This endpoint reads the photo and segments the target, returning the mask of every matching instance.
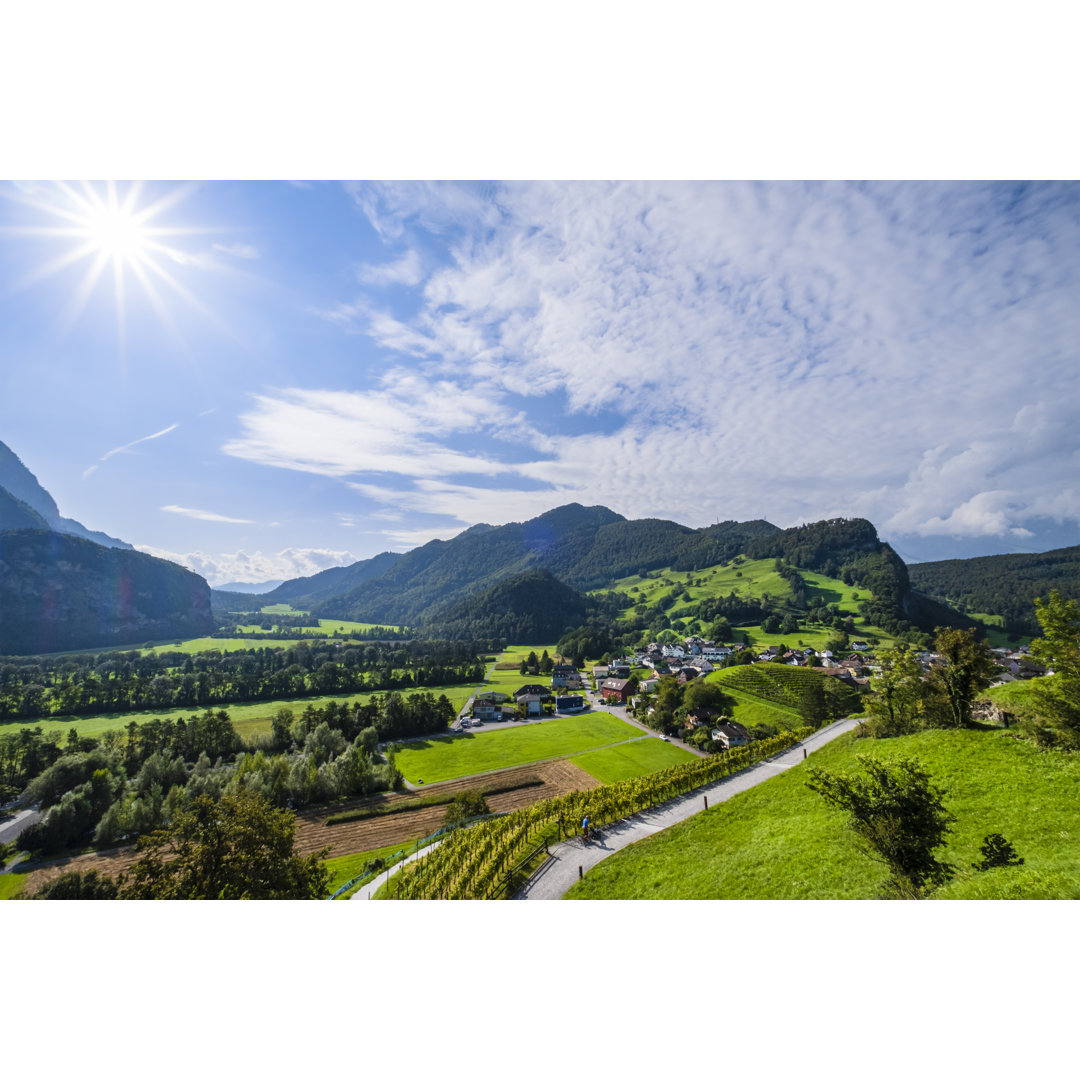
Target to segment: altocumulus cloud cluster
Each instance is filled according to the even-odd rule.
[[[359,267],[355,297],[318,312],[346,332],[369,338],[386,358],[377,380],[352,389],[297,384],[256,395],[224,451],[248,461],[340,479],[367,510],[378,509],[393,523],[383,534],[398,547],[453,533],[472,523],[520,520],[566,501],[606,504],[628,516],[667,516],[694,526],[725,518],[765,517],[781,526],[837,515],[869,517],[902,550],[933,557],[935,538],[994,541],[1005,551],[1073,543],[1080,516],[1078,394],[1080,191],[1076,184],[844,183],[524,183],[476,184],[353,184],[348,191],[381,238],[386,259]]]

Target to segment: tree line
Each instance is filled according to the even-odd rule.
[[[400,643],[375,642],[346,646],[330,641],[301,642],[288,647],[269,647],[227,652],[208,651],[192,655],[171,651],[155,654],[131,652],[59,657],[5,658],[0,668],[0,720],[173,708],[212,708],[239,702],[296,698],[313,695],[409,690],[430,685],[460,685],[481,681],[484,667],[477,659],[499,641],[436,641]]]

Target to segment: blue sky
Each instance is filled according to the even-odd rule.
[[[213,583],[287,577],[456,534],[473,523],[521,520],[566,502],[602,503],[629,517],[661,516],[698,527],[716,520],[764,517],[781,527],[836,515],[868,517],[907,559],[1045,549],[1080,542],[1080,363],[1080,186],[1074,183],[289,183],[117,184],[112,217],[107,185],[5,184],[0,202],[0,435],[55,496],[64,514],[196,569]]]

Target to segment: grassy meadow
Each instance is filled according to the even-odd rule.
[[[843,817],[805,784],[809,765],[844,773],[858,772],[857,753],[885,760],[914,756],[945,791],[944,806],[958,818],[940,857],[957,867],[956,879],[933,894],[939,899],[1080,898],[1080,862],[1075,857],[1080,828],[1080,756],[1045,752],[1000,730],[986,731],[930,731],[891,740],[856,740],[852,733],[841,737],[789,771],[654,836],[638,842],[599,864],[568,892],[567,898],[598,899],[872,899],[878,897],[887,876],[885,868],[865,854]],[[979,872],[972,868],[985,835],[1001,832],[1025,860],[1024,866]]]
[[[605,712],[596,712],[524,725],[510,724],[487,730],[470,730],[458,735],[410,741],[398,745],[395,763],[409,782],[414,783],[421,779],[428,783],[457,778],[570,755],[643,736],[641,730]]]
[[[605,784],[647,774],[692,760],[694,756],[682,748],[654,737],[648,737],[614,746],[574,755],[572,760],[575,765]]]

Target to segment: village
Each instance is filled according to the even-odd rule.
[[[871,679],[883,670],[868,641],[855,639],[844,656],[836,656],[832,651],[772,645],[757,653],[744,646],[720,644],[692,635],[679,644],[653,642],[625,656],[594,663],[586,673],[572,664],[553,663],[549,683],[526,683],[511,693],[488,691],[475,694],[469,717],[460,719],[460,731],[489,722],[542,719],[550,716],[578,714],[591,708],[592,700],[628,709],[646,719],[653,711],[650,701],[664,677],[674,678],[681,686],[721,668],[741,664],[776,664],[812,668],[819,674],[834,679],[861,694],[869,690]],[[682,735],[706,726],[717,750],[744,745],[753,739],[749,729],[736,721],[701,708],[685,717]],[[1048,670],[1029,658],[1027,645],[1013,649],[997,648],[992,650],[1001,670],[992,686],[1048,674]],[[945,662],[939,654],[925,650],[914,654],[925,673]]]

